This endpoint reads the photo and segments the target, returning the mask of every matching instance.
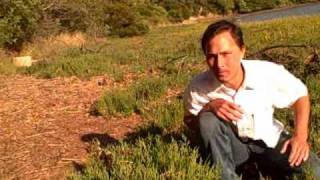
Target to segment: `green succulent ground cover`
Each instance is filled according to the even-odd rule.
[[[143,75],[126,89],[109,89],[92,108],[93,113],[108,117],[130,116],[134,112],[140,114],[145,121],[144,125],[126,139],[116,144],[105,146],[95,144],[89,161],[81,172],[76,171],[68,178],[73,179],[219,179],[220,168],[213,169],[205,160],[201,158],[197,149],[190,145],[187,137],[191,134],[183,125],[183,108],[181,96],[184,88],[193,75],[205,69],[206,65],[200,47],[201,34],[210,22],[206,21],[198,24],[164,27],[152,29],[150,33],[141,37],[125,38],[111,38],[100,51],[85,51],[79,48],[67,49],[48,60],[37,64],[29,68],[16,69],[4,61],[0,61],[0,72],[5,74],[16,73],[21,73],[50,78],[58,76],[78,76],[84,78],[97,75],[106,74],[121,82],[126,73],[139,73]],[[308,87],[312,105],[310,135],[310,140],[313,151],[320,152],[320,139],[319,135],[320,125],[320,66],[319,57],[316,57],[320,46],[320,16],[312,16],[254,23],[242,24],[247,50],[247,59],[265,59],[282,64],[305,82]],[[288,110],[277,110],[276,115],[291,131],[293,126],[292,113]],[[96,152],[97,148],[107,156],[107,163],[101,160],[100,155]],[[168,90],[178,91],[173,96],[168,96]],[[265,47],[275,47],[261,52]],[[304,178],[312,178],[312,175],[308,175]],[[87,48],[98,48],[93,46]]]

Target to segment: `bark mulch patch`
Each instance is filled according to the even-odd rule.
[[[101,117],[91,116],[89,112],[91,106],[101,95],[103,91],[109,88],[114,88],[119,85],[108,78],[104,76],[94,77],[89,80],[81,80],[75,77],[67,78],[43,79],[38,79],[31,76],[16,75],[14,76],[0,76],[0,179],[64,179],[65,175],[72,170],[72,162],[85,161],[90,140],[95,137],[104,139],[106,143],[119,140],[129,133],[133,131],[142,121],[138,115],[134,115],[128,118],[110,119],[105,119]]]

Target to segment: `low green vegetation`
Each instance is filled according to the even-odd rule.
[[[107,74],[116,79],[121,80],[119,78],[125,69],[125,68],[120,69],[118,63],[116,63],[112,57],[97,53],[90,54],[86,54],[81,52],[76,55],[58,56],[57,58],[49,60],[45,60],[40,62],[35,65],[28,68],[21,68],[20,72],[27,74],[33,74],[39,77],[46,78],[51,78],[59,76],[76,76],[84,78],[98,75]]]
[[[12,50],[21,50],[24,41],[30,40],[35,32],[37,27],[37,23],[41,15],[37,13],[40,3],[38,0],[17,0],[15,1],[0,1],[0,47],[6,47]]]
[[[17,68],[8,60],[0,60],[0,74],[7,75],[15,74],[17,70]]]
[[[165,100],[162,104],[154,104],[144,108],[142,114],[143,118],[153,125],[154,125],[161,129],[166,133],[177,131],[182,131],[178,129],[181,128],[181,119],[182,121],[184,115],[183,104],[182,100],[175,98],[171,99],[169,99]]]
[[[150,33],[140,37],[122,38],[109,38],[107,42],[96,45],[87,45],[83,47],[69,48],[58,52],[49,58],[28,68],[16,68],[6,61],[0,61],[0,74],[7,74],[21,73],[49,78],[60,76],[77,76],[83,78],[106,74],[121,82],[125,81],[124,76],[128,73],[134,73],[142,75],[126,88],[118,89],[111,89],[105,92],[92,108],[92,114],[102,115],[108,119],[112,117],[127,117],[135,113],[139,114],[145,121],[143,125],[121,142],[105,147],[96,144],[88,161],[83,170],[75,172],[68,178],[73,179],[218,179],[219,169],[212,169],[209,164],[205,163],[196,148],[192,147],[186,137],[191,133],[183,127],[183,119],[182,91],[193,75],[205,69],[206,65],[200,47],[201,34],[209,23],[205,21],[201,23],[190,25],[172,26],[150,29]],[[247,59],[263,59],[272,61],[282,64],[305,82],[308,87],[312,105],[310,133],[310,140],[313,151],[320,152],[320,107],[319,103],[320,95],[320,63],[318,54],[320,45],[320,16],[302,17],[256,23],[241,24],[244,30],[245,41],[247,46]],[[292,113],[288,110],[276,111],[276,117],[282,121],[290,130],[293,126]],[[106,155],[101,159],[101,153]],[[98,154],[95,149],[100,149]]]
[[[182,90],[194,74],[206,68],[199,45],[199,41],[201,34],[208,22],[198,24],[176,27],[165,27],[154,30],[140,40],[141,49],[137,50],[127,49],[135,55],[142,69],[148,70],[145,77],[140,79],[124,90],[112,90],[105,93],[98,102],[96,111],[107,117],[114,116],[128,116],[133,112],[140,114],[145,121],[144,125],[139,128],[120,143],[101,148],[105,153],[109,154],[108,159],[109,165],[100,165],[104,162],[96,155],[92,155],[90,162],[86,164],[83,173],[76,172],[69,177],[73,179],[84,179],[88,178],[109,179],[143,178],[152,179],[211,179],[218,178],[219,169],[211,169],[209,165],[205,163],[197,149],[190,145],[191,141],[187,140],[191,133],[183,126],[183,120]],[[291,71],[305,82],[309,89],[312,107],[310,133],[310,139],[313,151],[319,152],[320,107],[318,101],[320,97],[319,85],[320,81],[319,71],[314,71],[319,65],[319,59],[314,58],[315,62],[306,62],[312,55],[316,55],[314,50],[319,50],[320,34],[315,29],[320,28],[319,17],[306,17],[302,18],[295,18],[259,23],[242,24],[247,44],[248,59],[261,58],[283,64]],[[293,114],[288,110],[276,110],[276,117],[282,121],[292,131],[293,123]],[[175,95],[167,96],[171,89],[177,89]],[[312,179],[312,172],[304,175],[304,179]],[[278,45],[284,46],[261,51],[265,48]],[[127,39],[128,47],[133,43],[134,39]],[[128,61],[124,64],[137,65],[132,61]],[[290,47],[290,45],[300,45],[297,47]]]
[[[135,112],[141,111],[146,102],[153,101],[157,99],[165,92],[168,87],[168,79],[164,78],[146,78],[138,81],[132,86],[125,90],[111,90],[105,93],[100,100],[98,100],[92,110],[94,114],[98,114],[102,115],[106,117],[111,116],[119,116],[121,115],[128,116]]]
[[[102,150],[103,152],[95,150],[96,156],[93,156],[83,174],[74,174],[67,179],[79,180],[77,179],[157,179],[210,179],[214,180],[219,178],[220,170],[211,168],[208,164],[198,160],[198,151],[189,148],[188,144],[182,141],[177,142],[176,140],[165,139],[160,136],[150,136],[144,139],[138,139],[133,143],[129,143],[123,142],[117,145],[110,146]],[[102,154],[105,154],[103,160],[95,158]]]
[[[156,25],[167,24],[171,22],[180,22],[193,16],[201,16],[211,14],[223,14],[242,13],[255,11],[314,1],[316,0],[209,0],[205,1],[201,0],[131,0],[127,1],[123,0],[116,1],[112,0],[96,0],[92,1],[80,0],[17,0],[13,1],[3,0],[0,3],[0,47],[6,48],[17,52],[21,51],[24,44],[36,37],[45,37],[59,34],[62,32],[84,32],[94,36],[103,37],[111,35],[114,36],[126,37],[146,34]]]

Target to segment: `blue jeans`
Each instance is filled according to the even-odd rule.
[[[276,148],[268,148],[263,141],[259,140],[258,141],[252,140],[243,141],[238,138],[230,124],[217,118],[213,113],[209,112],[200,113],[199,127],[205,150],[207,151],[211,158],[213,164],[221,166],[222,172],[222,180],[230,180],[239,179],[239,178],[236,172],[236,167],[242,164],[252,157],[268,168],[268,166],[275,168],[288,175],[296,173],[301,173],[303,170],[302,166],[309,165],[317,179],[320,179],[320,160],[314,153],[310,153],[309,159],[299,167],[290,167],[288,160],[289,154],[281,154],[280,151],[283,144],[290,136],[288,133],[282,133]]]

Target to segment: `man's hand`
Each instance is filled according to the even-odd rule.
[[[308,124],[309,120],[310,108],[309,96],[303,96],[298,99],[292,106],[295,116],[295,129],[293,137],[285,142],[281,151],[281,153],[285,153],[287,150],[289,145],[290,147],[290,153],[288,161],[289,161],[291,167],[300,165],[302,161],[306,161],[308,159],[309,155],[310,149],[309,145],[307,141],[308,137]]]
[[[212,112],[217,116],[222,119],[229,122],[232,121],[236,121],[242,118],[242,116],[243,112],[239,106],[233,103],[227,101],[223,99],[216,99],[211,101],[207,104],[206,104],[204,108]]]
[[[290,153],[288,161],[289,161],[291,167],[292,166],[299,166],[302,162],[307,160],[309,156],[310,148],[308,143],[306,139],[305,138],[293,137],[292,137],[284,143],[284,144],[281,151],[282,154],[286,152],[289,146],[290,146]]]

